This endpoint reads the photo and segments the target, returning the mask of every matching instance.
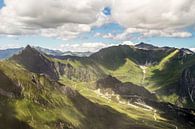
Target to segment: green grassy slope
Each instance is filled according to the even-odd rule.
[[[110,74],[123,82],[131,82],[138,85],[142,85],[143,73],[143,72],[139,65],[135,64],[135,63],[128,59],[126,59],[126,61],[124,65],[115,70],[110,70],[109,73]]]

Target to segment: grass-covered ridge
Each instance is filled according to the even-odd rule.
[[[144,86],[152,92],[156,92],[161,100],[172,102],[178,97],[178,94],[165,94],[166,88],[173,89],[172,84],[176,84],[177,80],[184,69],[194,63],[193,56],[180,57],[180,50],[176,49],[166,49],[165,53],[154,51],[152,56],[147,55],[146,60],[144,55],[151,51],[130,47],[118,46],[123,51],[119,55],[106,53],[105,59],[98,59],[100,58],[104,58],[104,54],[99,53],[98,58],[93,56],[81,58],[79,57],[75,58],[69,57],[63,59],[59,58],[54,58],[40,53],[36,51],[36,55],[34,60],[41,58],[41,61],[36,64],[31,62],[23,62],[28,56],[23,52],[22,57],[12,58],[6,61],[0,62],[0,80],[7,80],[0,87],[0,95],[2,102],[0,105],[0,122],[15,123],[3,128],[12,128],[13,125],[21,124],[21,128],[50,129],[59,129],[63,128],[68,129],[131,129],[137,128],[146,129],[170,129],[178,127],[182,129],[190,127],[177,121],[173,116],[164,116],[162,111],[152,107],[148,107],[144,102],[132,103],[115,93],[102,93],[100,89],[93,88],[97,81],[105,76],[110,75],[127,84],[129,84],[124,82],[129,82],[136,84],[140,86]],[[48,61],[51,70],[49,74],[41,69],[43,64],[47,63]],[[13,92],[12,87],[18,87],[18,92]],[[50,78],[53,73],[57,74],[57,78]],[[5,115],[6,108],[9,109],[9,113]],[[33,69],[29,69],[28,65],[33,65]],[[9,93],[13,94],[17,94],[17,96],[10,96]],[[1,116],[6,116],[4,122]],[[38,72],[32,70],[37,68],[38,68]],[[142,51],[144,51],[139,55],[135,55]],[[113,58],[114,62],[108,62]],[[6,89],[7,84],[11,88]],[[128,51],[134,49],[132,53]],[[158,53],[157,57],[155,57],[155,53]],[[115,47],[112,51],[116,51]],[[101,62],[106,60],[107,62]],[[148,66],[142,66],[146,64]],[[153,64],[149,66],[148,64]],[[113,66],[113,68],[108,68]]]
[[[144,84],[150,91],[155,92],[158,96],[159,94],[160,99],[164,101],[169,102],[176,104],[180,98],[179,87],[182,74],[183,71],[187,68],[195,64],[195,58],[194,54],[185,54],[180,50],[178,49],[173,52],[166,57],[162,59],[162,60],[159,64],[152,66],[150,66],[147,68],[145,84]],[[184,104],[183,106],[185,106],[186,102],[184,101],[183,100]]]

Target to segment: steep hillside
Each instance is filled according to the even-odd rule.
[[[147,73],[145,83],[144,85],[147,86],[148,89],[157,93],[162,99],[162,100],[172,102],[172,103],[180,105],[180,104],[185,106],[188,103],[181,99],[184,93],[181,93],[182,89],[181,87],[185,87],[183,86],[185,85],[181,86],[182,75],[184,78],[184,73],[183,71],[194,64],[195,64],[195,55],[187,50],[188,49],[179,49],[173,52],[162,60],[158,65],[148,67],[147,69]],[[190,97],[186,96],[184,96],[188,98]],[[187,87],[184,88],[187,89]]]
[[[136,47],[125,45],[121,45],[117,46],[113,46],[108,48],[105,48],[96,53],[93,54],[89,57],[92,59],[98,63],[99,63],[108,69],[112,70],[116,70],[117,69],[124,64],[126,59],[130,59],[131,60],[137,64],[141,65],[150,64],[155,64],[161,61],[164,57],[168,55],[175,50],[174,48],[166,49],[149,50],[134,48]]]
[[[179,89],[178,93],[181,97],[181,99],[189,98],[187,99],[189,100],[192,107],[195,107],[194,103],[195,105],[195,64],[193,65],[189,67],[184,70],[183,70],[182,74],[180,78],[179,85],[178,89]]]

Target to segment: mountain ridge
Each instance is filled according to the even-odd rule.
[[[28,46],[18,54],[4,61],[0,61],[0,82],[7,81],[3,84],[11,86],[6,88],[0,85],[0,96],[9,97],[9,93],[14,94],[13,88],[20,87],[15,94],[21,94],[21,98],[12,98],[13,102],[10,102],[14,108],[10,110],[16,110],[15,116],[24,122],[23,128],[27,123],[30,127],[37,128],[59,129],[63,128],[72,129],[89,129],[93,128],[102,129],[111,129],[116,128],[132,129],[136,128],[147,129],[165,129],[163,128],[171,129],[175,127],[194,129],[194,125],[195,119],[192,101],[190,105],[186,103],[190,98],[190,94],[194,99],[193,89],[186,93],[186,87],[191,88],[191,85],[185,85],[189,82],[194,84],[194,67],[190,67],[195,63],[194,57],[195,55],[186,49],[168,48],[158,48],[151,46],[151,50],[148,50],[148,46],[145,43],[147,50],[127,45],[122,45],[105,48],[96,53],[88,57],[62,56],[50,56],[30,46]],[[31,120],[31,124],[26,122]],[[167,100],[163,98],[167,96]],[[175,100],[179,100],[177,104]],[[46,127],[41,126],[46,124]],[[5,107],[8,106],[7,102]],[[0,114],[2,112],[0,108]],[[114,122],[116,124],[110,124]],[[5,98],[0,99],[5,100]]]

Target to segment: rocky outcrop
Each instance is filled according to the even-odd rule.
[[[190,99],[192,103],[193,102],[195,101],[195,65],[192,66],[184,70],[181,77],[180,82],[179,88],[179,92],[182,97],[186,97]]]
[[[0,70],[0,96],[2,96],[10,98],[16,98],[21,97],[21,90],[22,90],[21,86],[20,86],[16,84],[10,79],[2,72]]]
[[[120,95],[121,97],[126,98],[131,98],[137,96],[141,98],[146,98],[154,100],[156,99],[155,95],[151,93],[143,87],[135,85],[129,82],[125,83],[123,83],[115,78],[111,76],[108,76],[104,78],[97,81],[96,86],[97,89],[104,89],[108,91],[109,89],[115,92],[115,93]]]

